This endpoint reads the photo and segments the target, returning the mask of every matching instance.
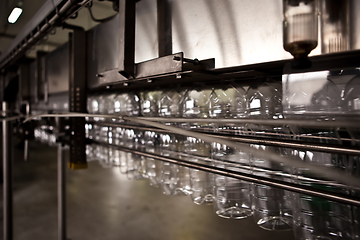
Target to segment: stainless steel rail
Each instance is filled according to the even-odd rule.
[[[277,139],[266,139],[259,137],[232,136],[211,134],[212,133],[204,133],[215,137],[235,141],[244,143],[255,144],[270,146],[282,147],[287,148],[297,148],[295,149],[314,151],[332,153],[339,154],[356,155],[360,155],[360,149],[344,146],[335,145],[300,142],[284,139],[279,140]],[[87,121],[89,123],[101,126],[116,127],[129,128],[136,129],[144,131],[152,131],[162,133],[172,133],[169,131],[152,127],[147,127],[136,125],[129,125],[122,123],[111,123],[107,122],[95,121]]]
[[[151,121],[179,123],[206,123],[229,124],[255,124],[277,126],[288,126],[293,125],[301,127],[316,128],[322,129],[333,128],[360,128],[358,121],[351,120],[320,120],[322,121],[314,120],[309,120],[285,119],[265,119],[243,118],[204,118],[200,119],[196,118],[179,118],[149,117],[138,117],[138,119]]]
[[[182,166],[200,170],[238,179],[258,184],[270,186],[280,188],[286,190],[309,195],[311,196],[320,197],[329,200],[343,203],[358,206],[360,206],[360,199],[345,195],[341,194],[324,191],[320,189],[316,189],[311,187],[299,185],[293,183],[280,181],[281,180],[271,179],[259,176],[254,176],[250,174],[242,173],[234,171],[227,169],[223,169],[199,163],[186,161],[186,160],[169,157],[162,156],[137,150],[115,145],[104,143],[94,141],[94,143],[99,145],[111,147],[117,149],[121,151],[128,152],[142,156],[151,158],[162,161],[176,164]]]

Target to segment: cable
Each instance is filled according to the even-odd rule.
[[[108,21],[115,17],[117,14],[114,15],[103,19],[99,19],[95,18],[92,12],[92,9],[91,9],[93,5],[93,4],[91,1],[88,6],[86,6],[89,12],[91,19],[96,22],[103,23]]]

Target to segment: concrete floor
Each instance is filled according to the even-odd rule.
[[[116,168],[104,169],[96,162],[90,162],[88,170],[67,171],[67,216],[68,238],[74,240],[112,240],[121,239],[192,240],[235,239],[239,240],[274,239],[293,239],[293,232],[271,232],[260,229],[251,217],[243,220],[230,220],[219,218],[214,214],[211,206],[198,206],[192,203],[189,197],[183,196],[169,197],[161,194],[160,190],[149,186],[147,180],[137,181],[130,181]],[[57,239],[57,177],[56,148],[52,148],[33,142],[30,145],[30,158],[28,162],[22,162],[22,150],[15,149],[14,166],[14,240],[46,240]]]

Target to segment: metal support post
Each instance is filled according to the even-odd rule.
[[[58,150],[57,154],[58,170],[57,174],[58,180],[57,178],[58,186],[58,240],[66,240],[66,167],[65,160],[63,152],[63,147],[62,143],[58,143]]]
[[[158,47],[159,57],[163,57],[172,54],[172,30],[171,13],[171,9],[170,4],[168,0],[157,0],[157,13],[158,35]]]
[[[11,121],[2,121],[2,139],[3,161],[3,215],[4,227],[3,232],[4,240],[13,240],[13,194],[12,189],[13,183],[12,164],[11,141],[12,132],[11,127]],[[8,109],[6,102],[2,102],[2,116],[5,117],[8,115],[6,113]]]
[[[72,112],[86,113],[86,32],[82,29],[74,28],[72,33],[69,36],[69,86],[69,110]],[[69,164],[72,169],[83,169],[87,168],[85,138],[85,118],[70,118],[70,129],[71,133],[70,138],[70,160]]]
[[[24,143],[24,161],[27,161],[29,158],[29,128],[24,128],[24,134],[25,138]],[[27,102],[25,104],[25,110],[26,116],[29,116],[30,114],[30,104],[31,103]],[[30,125],[30,123],[27,124]]]
[[[136,1],[132,0],[119,0],[119,21],[120,19],[119,28],[119,65],[118,70],[121,75],[128,79],[130,78],[134,78],[135,74],[135,21],[136,5]]]

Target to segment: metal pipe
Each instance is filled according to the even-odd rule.
[[[12,190],[13,182],[12,166],[11,139],[12,134],[11,127],[11,122],[7,121],[2,121],[2,139],[3,161],[3,225],[3,232],[4,240],[13,240],[13,194]],[[2,102],[3,117],[6,117],[7,104],[6,102]]]
[[[319,197],[329,200],[343,203],[358,206],[360,206],[360,199],[345,195],[342,194],[332,193],[319,189],[315,189],[311,187],[296,184],[288,182],[284,182],[279,180],[266,178],[259,176],[254,176],[250,174],[242,173],[234,171],[228,169],[224,169],[199,163],[194,162],[190,162],[185,160],[162,156],[127,148],[106,143],[102,143],[94,141],[95,144],[111,147],[125,152],[129,152],[134,154],[155,159],[162,161],[171,163],[186,167],[221,175],[246,181],[251,182],[258,184],[270,186],[279,188],[290,191],[308,195],[312,196]]]
[[[66,240],[66,186],[66,166],[63,152],[63,148],[62,143],[58,143],[57,159],[58,165],[57,177],[58,189],[58,240]]]
[[[24,142],[24,161],[27,161],[29,156],[29,143],[28,136],[29,134],[28,129],[24,130],[28,132],[24,132],[25,139]],[[30,103],[28,102],[24,103],[26,104],[26,110],[25,108],[26,112],[26,115],[29,115],[30,113]]]
[[[325,129],[323,128],[359,128],[358,121],[350,121],[332,120],[325,121],[309,120],[283,119],[264,119],[234,118],[230,119],[224,118],[215,118],[217,119],[209,118],[205,118],[201,119],[195,118],[175,118],[153,117],[135,117],[142,120],[143,120],[173,123],[207,123],[230,124],[256,124],[277,126],[288,125],[294,125],[304,127]]]
[[[252,144],[258,144],[262,145],[288,148],[292,148],[300,150],[305,150],[330,153],[339,154],[356,155],[360,155],[360,149],[353,148],[345,146],[339,146],[335,145],[299,142],[284,139],[280,140],[274,139],[268,140],[270,139],[264,139],[260,137],[250,137],[252,138],[241,136],[233,136],[219,135],[207,133],[203,133],[217,138]],[[166,133],[172,133],[166,130],[150,127],[146,127],[133,125],[129,125],[118,123],[98,122],[92,121],[88,121],[88,123],[95,124],[101,126],[117,127],[128,128],[136,129],[144,131],[150,131]]]

